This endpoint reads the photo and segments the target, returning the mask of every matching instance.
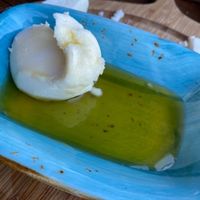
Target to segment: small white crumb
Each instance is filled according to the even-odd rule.
[[[133,165],[129,167],[142,170],[149,170],[149,167],[144,165]]]
[[[50,24],[46,21],[44,25],[47,27],[50,27]]]
[[[200,38],[195,36],[190,36],[188,39],[188,44],[189,48],[198,53],[200,53]]]
[[[153,85],[151,83],[147,83],[147,85],[149,88],[153,88]]]
[[[125,15],[123,10],[121,9],[119,10],[117,10],[111,18],[113,21],[119,22],[124,16]]]
[[[98,15],[103,17],[104,15],[104,11],[100,11],[98,14]]]
[[[46,21],[45,23],[35,24],[32,25],[32,27],[40,27],[41,26],[50,27],[50,24]]]
[[[188,41],[180,41],[179,44],[185,47],[188,47]]]
[[[8,50],[11,54],[12,51],[12,48],[8,48]]]
[[[103,93],[102,89],[93,87],[91,91],[89,92],[93,95],[99,97],[103,95]]]
[[[46,0],[41,3],[47,4],[59,6],[70,8],[84,12],[87,12],[89,5],[89,0]]]
[[[173,155],[172,154],[168,154],[165,156],[155,164],[155,169],[158,171],[163,171],[173,166],[175,162],[175,159]]]

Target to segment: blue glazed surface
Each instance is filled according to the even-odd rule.
[[[8,48],[17,32],[33,24],[43,23],[47,20],[52,27],[54,23],[52,15],[55,12],[62,12],[67,11],[87,28],[93,32],[100,44],[104,58],[109,63],[122,69],[141,77],[166,87],[181,97],[184,101],[185,107],[184,136],[178,159],[176,165],[170,170],[160,173],[144,171],[130,168],[99,158],[43,136],[38,133],[23,127],[19,125],[2,115],[0,115],[0,155],[5,157],[31,169],[55,181],[63,186],[94,198],[124,200],[173,200],[200,199],[200,124],[199,86],[200,80],[200,56],[189,50],[181,47],[171,42],[161,39],[154,35],[124,24],[116,23],[100,17],[58,7],[38,4],[25,4],[13,8],[0,15],[0,92],[2,91],[2,87],[5,82],[9,72],[9,53]],[[129,57],[126,53],[133,53],[133,57]],[[160,45],[156,48],[155,42]],[[62,169],[64,173],[58,173]],[[151,55],[154,49],[155,54]],[[161,55],[162,59],[158,59]],[[130,44],[134,42],[133,46]]]

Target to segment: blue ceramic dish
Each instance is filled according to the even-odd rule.
[[[106,62],[138,76],[154,82],[169,89],[174,92],[183,99],[185,107],[184,134],[180,152],[175,166],[170,170],[163,172],[148,172],[130,168],[97,157],[81,151],[64,144],[41,135],[16,123],[0,114],[0,155],[34,171],[44,178],[45,177],[55,184],[74,193],[98,199],[123,200],[191,200],[200,199],[200,116],[200,108],[199,104],[200,96],[199,92],[200,76],[200,56],[192,51],[181,47],[174,43],[161,39],[154,35],[124,24],[116,23],[100,17],[58,7],[39,4],[25,4],[9,9],[0,15],[0,88],[1,90],[9,74],[9,53],[8,48],[11,45],[13,38],[20,30],[33,24],[43,23],[47,20],[52,27],[54,23],[52,15],[55,12],[60,12],[69,11],[71,15],[79,21],[88,29],[92,31],[99,41]],[[151,57],[151,52],[156,41],[159,45],[155,55]],[[137,38],[137,44],[133,48],[130,44],[133,38]],[[127,57],[127,52],[134,52],[134,58]],[[162,55],[164,59],[157,59]]]

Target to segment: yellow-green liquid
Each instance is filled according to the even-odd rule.
[[[96,86],[103,90],[103,95],[100,97],[96,97],[88,93],[77,99],[72,99],[69,101],[49,102],[34,99],[19,91],[10,79],[6,85],[2,96],[0,100],[2,105],[1,112],[20,123],[35,130],[39,131],[43,134],[87,151],[104,157],[113,160],[132,165],[147,165],[152,169],[156,162],[169,153],[175,155],[178,149],[180,138],[180,131],[182,119],[182,105],[179,99],[164,89],[157,86],[149,87],[148,83],[133,76],[117,70],[111,67],[107,67],[103,76],[101,76]]]

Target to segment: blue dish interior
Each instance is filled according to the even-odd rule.
[[[0,154],[5,157],[31,169],[51,179],[59,184],[75,193],[102,199],[133,199],[142,200],[146,199],[150,200],[161,199],[200,199],[200,134],[199,115],[200,111],[199,100],[200,66],[200,56],[197,54],[174,43],[161,39],[154,35],[124,24],[116,23],[100,17],[72,10],[59,7],[39,4],[25,4],[11,8],[0,15],[0,56],[1,60],[0,71],[0,88],[1,90],[9,74],[9,48],[15,35],[21,30],[33,24],[39,24],[48,21],[53,28],[54,22],[52,14],[56,12],[64,12],[69,11],[71,15],[83,24],[88,29],[92,31],[97,38],[101,47],[103,55],[107,63],[111,64],[140,77],[156,83],[167,88],[182,98],[185,106],[184,135],[176,165],[171,169],[164,172],[150,172],[129,168],[125,166],[105,160],[81,151],[41,135],[38,133],[23,127],[2,115],[0,115]],[[138,39],[136,45],[132,46],[130,44],[134,39]],[[133,53],[133,58],[128,57],[126,53]],[[33,162],[33,157],[38,157],[37,162]],[[155,54],[152,56],[152,49],[156,49]],[[155,42],[159,44],[159,47],[155,47]],[[59,173],[61,169],[65,173]],[[160,55],[164,59],[159,59]],[[12,152],[18,152],[13,155]]]

